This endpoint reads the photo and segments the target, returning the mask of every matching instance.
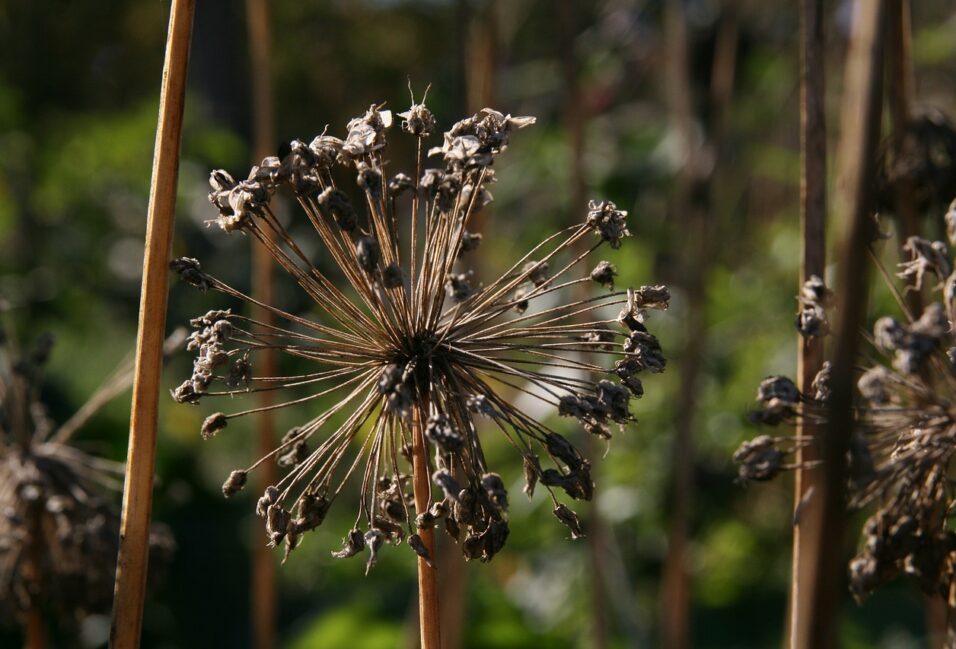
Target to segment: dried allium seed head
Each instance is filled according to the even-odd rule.
[[[392,113],[374,105],[364,115],[349,122],[344,140],[323,133],[311,141],[293,140],[258,165],[239,183],[222,171],[210,176],[211,198],[225,232],[239,230],[263,244],[313,304],[320,317],[295,315],[275,304],[259,304],[275,317],[269,328],[238,313],[212,312],[194,320],[187,348],[196,354],[191,377],[173,392],[183,404],[225,395],[238,401],[250,391],[275,391],[275,409],[335,397],[339,400],[290,431],[270,456],[289,473],[256,503],[271,542],[291,551],[319,524],[346,481],[361,482],[359,511],[365,523],[351,531],[337,557],[352,556],[367,547],[371,567],[383,545],[407,541],[423,557],[414,526],[431,529],[439,519],[466,557],[487,561],[500,551],[508,535],[504,481],[487,466],[479,432],[500,429],[515,442],[525,459],[526,494],[538,487],[587,501],[594,493],[590,464],[563,438],[512,401],[516,393],[527,394],[576,419],[587,433],[609,439],[611,425],[631,423],[630,398],[644,394],[639,372],[662,372],[666,362],[659,342],[646,328],[647,311],[667,309],[670,296],[663,285],[613,291],[614,268],[605,262],[590,272],[589,254],[604,244],[617,248],[629,234],[624,212],[608,201],[591,201],[585,221],[552,235],[508,267],[480,283],[463,264],[463,253],[480,251],[475,214],[492,199],[489,189],[496,179],[492,166],[515,132],[535,121],[487,109],[457,123],[428,151],[437,167],[383,178]],[[423,437],[434,449],[432,489],[444,497],[427,511],[416,511],[409,490],[414,441]],[[299,242],[270,208],[270,199],[283,187],[294,195],[317,242]],[[402,131],[415,135],[418,161],[428,148],[422,141],[434,127],[434,118],[424,105],[415,103],[401,114]],[[252,374],[253,355],[266,348],[285,352],[303,373]],[[192,262],[181,265],[185,281],[251,303],[247,295],[206,275]],[[207,419],[206,435],[219,430],[228,418],[257,411],[253,409]],[[611,331],[607,310],[621,308],[624,331]],[[312,264],[316,248],[339,269],[331,273]],[[609,289],[594,298],[576,294],[593,281]],[[557,467],[540,467],[538,454]]]
[[[849,564],[851,590],[859,602],[901,573],[911,576],[926,593],[948,599],[956,589],[956,535],[950,529],[950,513],[956,504],[948,485],[956,449],[956,418],[952,378],[953,356],[943,350],[956,348],[951,325],[956,287],[945,245],[911,236],[904,247],[912,258],[903,264],[900,277],[912,282],[912,288],[921,287],[929,274],[938,278],[939,302],[930,302],[916,321],[885,316],[875,320],[872,337],[865,338],[873,347],[860,354],[859,364],[865,368],[859,375],[847,456],[847,504],[853,510],[877,503],[880,507],[867,519],[860,532],[859,553]],[[826,363],[813,382],[814,399],[803,399],[791,382],[774,377],[761,384],[759,397],[765,407],[754,418],[769,423],[802,419],[819,425],[805,428],[802,437],[761,437],[742,445],[735,457],[741,464],[741,477],[764,480],[794,466],[812,470],[820,461],[783,464],[784,457],[816,443],[814,431],[827,428],[830,366]],[[800,299],[804,308],[825,303],[818,290],[805,288]]]

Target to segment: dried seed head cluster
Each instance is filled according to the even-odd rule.
[[[323,133],[308,144],[296,140],[252,169],[246,180],[235,181],[226,171],[212,172],[210,200],[219,209],[218,226],[255,237],[315,304],[319,316],[310,319],[264,304],[282,325],[267,326],[228,310],[212,311],[195,320],[187,348],[197,352],[192,376],[172,392],[177,402],[194,403],[207,396],[235,396],[255,391],[301,389],[306,395],[275,404],[276,408],[334,399],[334,405],[289,431],[274,451],[251,467],[233,472],[222,487],[227,498],[244,487],[248,472],[263,461],[275,461],[289,472],[259,498],[257,509],[272,544],[285,543],[286,554],[323,521],[330,506],[353,475],[361,482],[359,514],[336,557],[352,557],[367,549],[370,566],[383,545],[405,542],[420,556],[428,555],[417,532],[440,525],[469,559],[491,560],[508,537],[508,496],[502,479],[487,466],[478,433],[479,424],[498,429],[523,457],[529,498],[539,483],[551,494],[556,517],[578,537],[582,533],[576,515],[554,497],[557,488],[576,500],[592,498],[591,465],[569,441],[513,403],[514,395],[542,400],[599,437],[609,438],[612,424],[632,422],[629,399],[644,394],[639,374],[665,369],[660,344],[645,326],[645,310],[668,307],[668,290],[659,286],[570,298],[586,286],[611,288],[616,270],[605,261],[588,268],[585,261],[605,243],[616,249],[628,234],[624,212],[608,201],[590,203],[583,223],[555,232],[485,286],[463,265],[482,243],[473,216],[492,200],[493,164],[513,133],[534,123],[533,117],[513,117],[488,108],[453,125],[427,154],[441,165],[425,169],[424,141],[435,129],[435,119],[423,104],[415,104],[400,116],[402,130],[418,140],[414,175],[386,173],[386,135],[394,122],[391,112],[374,106],[350,123],[344,140]],[[268,200],[284,187],[301,207],[299,218],[319,242],[324,264],[316,264],[308,246],[273,213]],[[416,512],[410,493],[410,454],[418,434],[430,450],[427,469],[434,486],[428,507]],[[185,257],[171,263],[186,283],[248,302],[255,300],[203,272],[197,261]],[[309,371],[293,376],[259,376],[251,370],[256,350],[280,349]],[[201,427],[204,438],[219,434],[231,419],[252,411],[212,414]]]
[[[55,614],[60,625],[69,629],[88,614],[108,611],[112,601],[119,528],[119,511],[104,491],[122,489],[122,465],[85,454],[67,443],[62,431],[55,428],[39,398],[40,380],[53,343],[52,336],[41,336],[31,352],[21,355],[13,342],[3,337],[0,349],[0,620],[22,623],[28,611],[34,607]],[[175,544],[165,528],[155,528],[151,536],[151,571],[159,572],[169,560]]]
[[[952,274],[946,243],[910,237],[903,248],[911,258],[900,265],[898,276],[909,281],[914,291],[932,275],[939,301],[929,304],[917,318],[909,313],[900,294],[891,286],[905,316],[903,322],[889,316],[877,319],[860,363],[861,368],[856,387],[855,422],[848,455],[848,506],[855,510],[870,505],[876,509],[861,529],[860,552],[849,564],[851,590],[859,601],[902,572],[916,579],[925,592],[943,597],[951,607],[956,605],[956,534],[948,523],[956,503],[950,475],[956,444],[956,345],[952,324],[956,315],[956,274]],[[764,379],[757,392],[761,406],[752,418],[766,424],[792,423],[798,419],[819,423],[826,421],[830,368],[827,362],[812,383],[811,393],[801,394],[789,378],[776,376]],[[734,455],[742,480],[766,480],[797,466],[792,459],[797,449],[814,443],[813,437],[760,436],[743,444]],[[810,301],[805,288],[800,304]],[[806,469],[819,465],[807,462]]]

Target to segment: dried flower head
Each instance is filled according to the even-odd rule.
[[[39,397],[39,386],[53,343],[53,336],[43,335],[28,354],[19,352],[14,341],[4,336],[0,352],[0,621],[22,623],[31,608],[54,614],[59,627],[72,630],[88,614],[108,611],[112,602],[116,556],[119,536],[119,511],[109,493],[122,490],[122,465],[86,454],[67,443],[74,426],[55,427]],[[161,573],[175,546],[166,528],[154,526],[150,539],[151,572]]]
[[[529,497],[538,483],[551,494],[557,517],[579,537],[577,518],[554,497],[556,488],[576,499],[589,499],[593,492],[590,464],[566,439],[513,403],[514,395],[528,395],[579,421],[586,431],[607,439],[613,426],[632,422],[628,400],[644,392],[637,373],[663,371],[665,361],[658,341],[644,326],[646,309],[667,309],[669,296],[664,286],[603,293],[583,299],[569,296],[594,282],[610,287],[615,272],[606,262],[594,276],[585,265],[590,254],[606,243],[616,248],[628,234],[624,213],[609,202],[591,202],[585,221],[551,235],[486,285],[460,264],[481,242],[472,217],[491,200],[492,164],[514,133],[535,121],[486,109],[455,124],[428,153],[443,164],[423,169],[423,142],[435,125],[425,105],[414,104],[401,115],[403,130],[418,139],[415,175],[398,174],[384,182],[386,136],[392,115],[378,106],[350,122],[345,141],[322,134],[308,148],[294,142],[281,158],[254,167],[247,179],[236,183],[225,171],[212,172],[210,200],[220,213],[216,221],[225,232],[238,231],[256,238],[315,304],[317,317],[296,316],[275,305],[263,305],[283,324],[267,327],[229,310],[212,311],[194,320],[188,348],[196,352],[193,375],[172,393],[177,402],[194,403],[207,396],[236,396],[257,390],[304,391],[273,406],[277,409],[325,399],[334,403],[295,428],[270,455],[289,472],[260,498],[257,508],[273,544],[284,542],[288,553],[321,519],[353,475],[361,482],[360,516],[335,557],[351,557],[367,549],[370,566],[383,545],[406,542],[419,556],[429,559],[417,531],[441,525],[469,559],[491,560],[508,538],[508,499],[503,480],[486,466],[478,426],[498,429],[523,456]],[[271,210],[268,199],[283,187],[291,192],[322,249],[320,266]],[[428,471],[434,485],[428,507],[416,512],[410,493],[410,455],[416,441],[432,450]],[[298,375],[258,376],[252,370],[257,349],[278,348],[308,370]],[[187,283],[248,302],[252,299],[204,272],[192,261],[176,260],[173,265]],[[223,429],[228,420],[257,410],[213,415],[203,425],[204,438]],[[223,492],[234,494],[254,466],[229,476]],[[613,311],[624,305],[623,330],[614,328]],[[240,360],[243,364],[241,385],[229,379]],[[346,190],[350,187],[360,198],[353,203]]]
[[[855,419],[848,456],[848,507],[856,509],[872,505],[876,509],[861,529],[860,552],[849,565],[851,591],[860,600],[900,573],[914,577],[926,593],[942,596],[953,607],[956,590],[956,534],[950,528],[949,519],[956,502],[949,479],[956,443],[956,375],[953,371],[954,339],[952,320],[955,299],[946,289],[954,279],[944,244],[911,237],[904,247],[913,259],[903,263],[900,276],[921,285],[927,273],[937,276],[941,302],[929,304],[918,318],[909,314],[899,291],[891,287],[905,316],[903,322],[889,316],[877,319],[860,363],[864,368],[857,379]],[[801,420],[825,422],[830,391],[830,366],[827,362],[812,383],[812,394],[800,394],[790,380],[780,376],[765,380],[757,393],[761,406],[753,419],[772,424]],[[791,461],[796,449],[814,443],[813,437],[761,436],[743,444],[734,456],[743,480],[765,480],[797,465]],[[814,462],[803,465],[809,470],[820,464]]]

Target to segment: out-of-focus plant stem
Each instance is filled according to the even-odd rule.
[[[149,549],[149,530],[155,462],[157,415],[168,289],[168,267],[173,229],[189,48],[195,4],[194,0],[172,0],[160,101],[148,213],[131,413],[130,432],[117,564],[110,646],[114,649],[136,649],[140,641]]]
[[[711,238],[713,223],[713,183],[735,78],[737,27],[734,7],[728,8],[722,17],[715,43],[709,100],[711,118],[706,139],[698,143],[695,138],[694,89],[690,73],[690,44],[686,20],[681,2],[672,0],[665,5],[664,26],[668,46],[667,69],[668,98],[674,129],[679,137],[681,164],[670,210],[690,247],[676,271],[678,285],[683,290],[687,309],[684,347],[681,354],[679,394],[675,412],[676,435],[673,448],[673,483],[670,509],[672,513],[662,581],[661,614],[661,645],[668,649],[684,649],[690,646],[690,608],[689,543],[693,514],[695,449],[694,434],[699,385],[707,339],[706,288],[705,278],[714,254]]]
[[[844,93],[841,104],[841,137],[837,154],[838,182],[835,203],[839,266],[835,332],[833,344],[831,388],[827,422],[820,449],[824,469],[818,492],[808,501],[808,557],[812,588],[803,589],[798,595],[803,628],[795,630],[800,640],[795,649],[829,649],[838,646],[839,621],[837,612],[845,592],[845,558],[843,550],[846,504],[845,499],[846,455],[854,425],[853,407],[854,379],[868,284],[868,249],[873,227],[869,219],[872,201],[871,182],[879,126],[882,66],[882,27],[885,3],[881,0],[866,0],[854,4],[853,22],[843,83]]]
[[[266,0],[247,0],[246,5],[250,58],[253,134],[253,151],[256,161],[274,153],[275,117],[271,68],[271,38],[269,8]],[[276,571],[273,557],[264,535],[257,528],[254,532],[252,565],[251,614],[254,649],[271,649],[275,643],[276,609]],[[273,261],[264,246],[252,245],[252,295],[263,304],[275,304],[273,285]],[[266,455],[274,448],[276,432],[274,410],[270,409],[274,400],[272,391],[260,391],[257,396],[261,411],[257,416],[257,458]],[[269,347],[259,353],[256,371],[263,376],[276,376],[275,351]],[[260,491],[275,483],[277,471],[274,462],[266,462],[258,476]],[[273,324],[273,314],[267,309],[255,306],[253,317],[267,327]]]
[[[797,291],[813,275],[825,279],[826,253],[826,189],[827,155],[825,114],[823,0],[804,0],[801,5],[800,78],[801,171],[800,184],[800,214],[802,242],[800,284]],[[812,497],[820,471],[795,470],[794,489],[794,515],[789,627],[789,646],[796,647],[806,644],[802,635],[809,628],[805,620],[807,612],[801,605],[800,593],[812,589],[808,539],[813,535],[807,526],[812,522],[800,513],[806,498]],[[797,335],[798,349],[797,378],[800,391],[807,394],[824,361],[824,339]],[[820,426],[807,419],[801,419],[795,428],[795,437],[817,436]],[[797,446],[796,462],[800,464],[818,459],[817,448]]]

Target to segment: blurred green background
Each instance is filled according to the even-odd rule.
[[[709,152],[719,124],[721,147],[714,151],[706,224],[710,244],[700,287],[686,281],[688,259],[699,253],[681,195],[686,162],[670,94],[674,85],[662,1],[541,2],[537,0],[271,2],[272,70],[277,120],[275,140],[310,139],[328,125],[334,136],[373,102],[404,111],[409,78],[418,92],[431,83],[428,102],[443,128],[486,104],[516,115],[535,115],[539,123],[517,135],[497,166],[496,200],[485,222],[481,273],[501,268],[558,225],[584,217],[579,198],[609,198],[628,211],[632,239],[608,257],[620,270],[619,285],[671,283],[673,307],[650,322],[671,362],[666,373],[646,380],[647,396],[633,406],[640,423],[613,440],[607,453],[595,447],[601,545],[569,540],[540,493],[531,504],[520,495],[521,463],[502,440],[487,436],[487,454],[513,494],[509,545],[490,565],[465,564],[461,599],[463,648],[657,646],[660,636],[662,575],[673,519],[674,447],[676,421],[691,389],[694,446],[688,554],[691,638],[694,647],[779,647],[783,636],[790,551],[790,486],[787,479],[755,489],[737,485],[731,455],[739,442],[757,433],[745,417],[762,376],[794,371],[798,239],[798,16],[795,2],[685,0],[693,150]],[[0,289],[24,340],[48,330],[58,337],[44,396],[58,422],[68,418],[134,344],[151,159],[169,2],[6,0],[0,12]],[[219,487],[230,470],[252,462],[255,430],[244,421],[213,441],[201,443],[198,426],[216,404],[193,408],[162,399],[154,518],[172,526],[179,547],[173,567],[145,610],[144,648],[250,647],[250,558],[252,544],[263,540],[250,493],[226,502]],[[251,163],[250,60],[244,2],[199,0],[193,34],[174,254],[198,257],[209,271],[237,287],[249,286],[249,241],[203,224],[216,215],[206,199],[208,171],[219,166],[242,176]],[[388,550],[367,578],[362,563],[332,560],[355,509],[344,501],[279,571],[278,647],[368,649],[413,646],[414,561],[406,550]],[[913,28],[917,102],[956,115],[956,10],[949,1],[914,3]],[[918,594],[902,583],[860,606],[845,598],[844,647],[925,647],[923,603]],[[77,444],[110,458],[125,458],[129,396],[106,407],[77,437]],[[831,2],[826,17],[829,136],[835,140],[849,4]],[[172,284],[168,329],[225,302]],[[719,107],[712,96],[716,44],[733,45],[733,91]],[[168,362],[163,385],[173,387],[189,374],[190,356],[181,351]],[[84,625],[81,646],[102,646],[109,619],[95,616]],[[682,385],[680,367],[691,336],[697,338],[696,382]],[[279,302],[287,309],[307,307],[282,283]],[[393,168],[410,166],[406,148],[389,149]],[[18,646],[16,629],[0,630],[0,646]],[[281,431],[304,417],[282,411]],[[594,580],[594,551],[599,553],[604,579]],[[579,508],[587,526],[595,512]]]

